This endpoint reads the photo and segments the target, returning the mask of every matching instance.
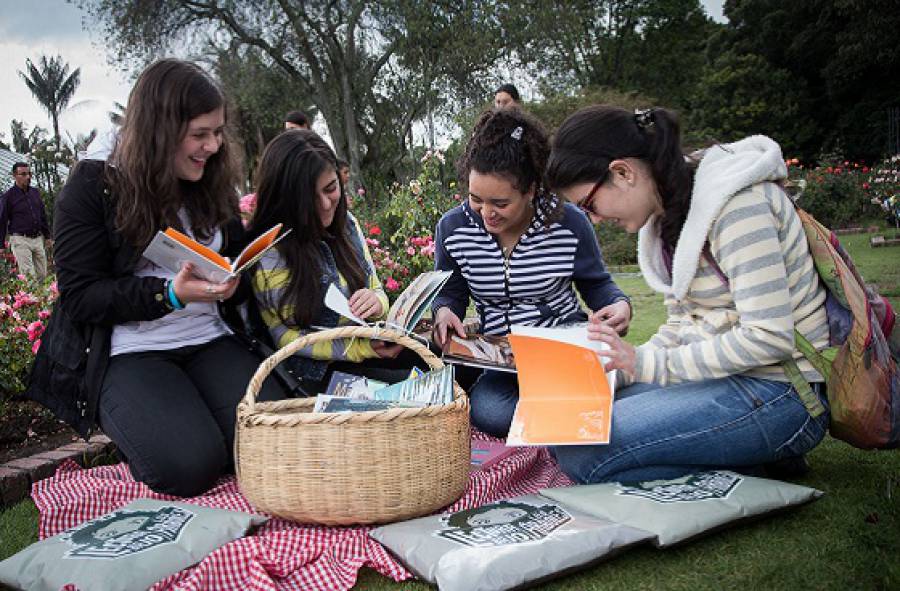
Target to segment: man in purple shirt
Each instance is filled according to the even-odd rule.
[[[4,247],[8,235],[9,245],[21,273],[35,277],[39,280],[43,280],[47,273],[47,262],[44,247],[44,239],[50,239],[50,231],[43,203],[38,190],[30,186],[31,174],[29,164],[22,162],[16,162],[11,169],[15,184],[0,199],[0,248]]]

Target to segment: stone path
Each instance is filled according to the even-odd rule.
[[[107,436],[98,434],[91,437],[90,441],[81,441],[66,444],[54,450],[43,451],[28,457],[15,459],[0,465],[0,508],[12,505],[28,497],[33,483],[54,474],[57,468],[63,461],[70,459],[82,466],[89,466],[99,456],[112,453],[115,447]]]

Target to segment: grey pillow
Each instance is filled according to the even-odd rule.
[[[419,577],[437,585],[443,591],[469,591],[509,589],[526,583],[544,579],[592,562],[616,550],[653,537],[649,533],[603,519],[598,519],[535,495],[527,495],[459,512],[431,516],[375,528],[369,535],[385,546]]]
[[[176,502],[138,499],[120,509],[94,519],[32,545],[0,563],[0,582],[20,589],[57,591],[69,583],[84,591],[99,589],[106,591],[145,589],[160,580],[199,562],[215,549],[246,534],[250,528],[265,522],[267,518],[240,512],[210,508]]]
[[[541,495],[592,515],[652,532],[655,536],[655,546],[662,547],[680,542],[731,522],[814,500],[823,495],[820,490],[789,483],[741,475],[730,471],[708,471],[670,480],[649,481],[638,483],[611,483],[540,490]]]

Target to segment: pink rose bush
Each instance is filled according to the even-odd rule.
[[[39,283],[17,273],[14,261],[6,255],[8,251],[0,254],[0,357],[3,361],[0,365],[0,401],[24,390],[31,364],[41,345],[41,339],[51,315],[52,305],[58,294],[56,283],[49,280]]]

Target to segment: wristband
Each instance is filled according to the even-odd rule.
[[[174,283],[171,279],[168,282],[168,295],[169,301],[172,305],[175,310],[179,310],[184,309],[185,305],[179,300],[175,292],[174,287]]]

